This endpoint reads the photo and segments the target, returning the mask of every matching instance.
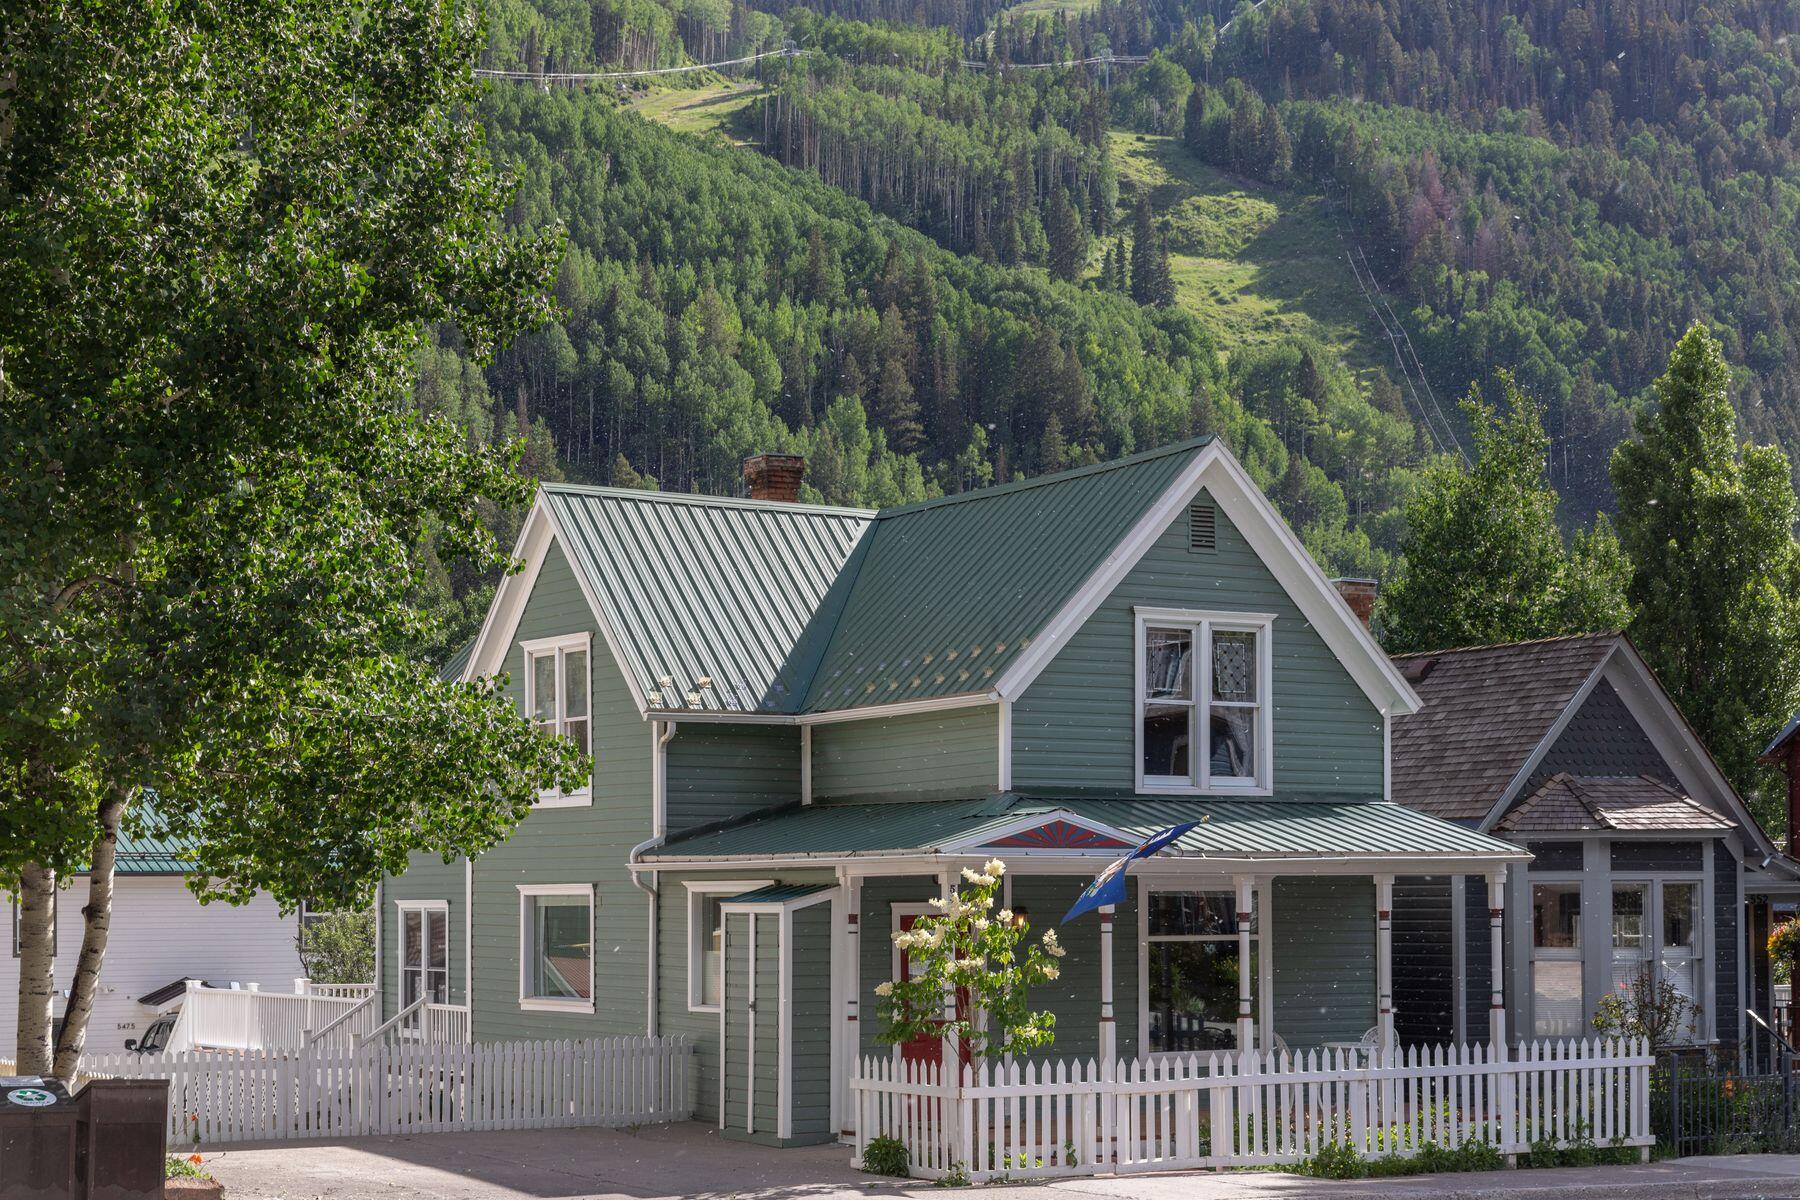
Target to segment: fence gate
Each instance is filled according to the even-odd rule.
[[[1652,1119],[1658,1141],[1680,1156],[1765,1152],[1800,1153],[1800,1082],[1796,1078],[1797,1062],[1794,1050],[1779,1038],[1761,1035],[1755,1027],[1736,1057],[1665,1055],[1653,1077]]]

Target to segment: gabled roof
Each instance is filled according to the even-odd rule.
[[[640,856],[645,865],[744,859],[807,860],[891,856],[1039,853],[1112,859],[1121,852],[1110,845],[1043,847],[1011,846],[1007,834],[1042,823],[1036,818],[1061,818],[1134,845],[1173,825],[1196,820],[1200,825],[1177,840],[1165,854],[1238,860],[1263,858],[1336,860],[1415,857],[1523,859],[1517,847],[1388,802],[1281,799],[1106,798],[998,793],[986,797],[940,801],[870,800],[777,807],[724,825],[680,835]]]
[[[805,721],[1014,699],[1198,492],[1205,489],[1251,543],[1315,629],[1382,712],[1411,712],[1419,701],[1243,470],[1219,442],[1205,437],[1086,468],[881,512],[546,484],[525,523],[515,554],[526,567],[503,581],[464,672],[469,677],[497,670],[552,541],[561,544],[641,714]]]
[[[1759,755],[1758,761],[1767,764],[1777,764],[1784,760],[1786,747],[1800,729],[1800,712],[1796,712]]]
[[[1590,831],[1657,832],[1713,832],[1734,829],[1734,822],[1665,783],[1649,776],[1579,776],[1560,772],[1544,781],[1534,792],[1508,811],[1495,828],[1503,832]]]
[[[1619,639],[1615,634],[1593,634],[1398,656],[1394,660],[1424,702],[1423,710],[1393,723],[1391,749],[1392,796],[1397,802],[1447,820],[1480,822],[1518,777],[1523,766],[1608,657]]]

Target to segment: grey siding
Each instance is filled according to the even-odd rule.
[[[1737,895],[1739,863],[1725,843],[1715,842],[1713,856],[1713,897],[1716,1021],[1716,1036],[1723,1041],[1735,1041],[1740,1037],[1741,1009],[1739,978],[1741,913]]]
[[[1343,797],[1380,797],[1383,792],[1383,730],[1379,713],[1225,515],[1218,513],[1216,553],[1193,553],[1187,547],[1187,516],[1185,510],[1016,702],[1012,718],[1013,780],[1018,789],[1087,789],[1130,792],[1134,786],[1134,605],[1273,614],[1274,786],[1282,793],[1315,793]]]
[[[908,799],[961,798],[985,795],[997,789],[999,718],[996,706],[986,705],[895,717],[831,723],[815,726],[812,735],[812,783],[815,797],[902,796]]]
[[[552,545],[505,661],[511,695],[522,705],[524,662],[517,641],[588,631],[592,636],[592,700],[595,765],[591,806],[533,810],[505,842],[477,859],[475,867],[474,1024],[481,1040],[642,1034],[647,1028],[648,896],[633,884],[625,865],[629,849],[650,836],[652,731],[637,711],[560,547]],[[520,903],[517,885],[531,883],[587,883],[595,887],[595,1013],[527,1012],[519,1005]]]
[[[1326,1041],[1357,1040],[1376,1022],[1374,885],[1372,879],[1351,877],[1287,877],[1275,879],[1270,950],[1273,956],[1273,1026],[1292,1049],[1316,1047]]]
[[[1492,984],[1491,957],[1491,929],[1488,908],[1487,882],[1484,876],[1467,876],[1462,879],[1464,900],[1463,915],[1465,938],[1465,1041],[1486,1041],[1490,1035],[1490,1011]]]
[[[1581,871],[1585,862],[1583,844],[1579,842],[1527,842],[1526,849],[1535,856],[1529,865],[1530,871]]]
[[[465,932],[465,870],[461,858],[446,863],[436,855],[412,854],[404,874],[384,880],[381,919],[382,1018],[392,1017],[398,1010],[401,925],[397,901],[425,900],[444,901],[448,906],[448,934],[450,1003],[466,1004],[464,983],[467,948]]]
[[[1402,1044],[1445,1044],[1455,1040],[1455,974],[1454,970],[1452,880],[1449,876],[1402,877],[1395,881],[1392,927],[1395,1018],[1396,1033]]]
[[[791,1031],[791,1143],[825,1142],[835,1137],[831,1113],[831,1050],[834,1020],[831,1010],[832,974],[831,936],[835,905],[828,902],[801,908],[793,913],[790,990],[792,1006]]]
[[[674,834],[699,826],[729,820],[762,808],[796,802],[800,799],[800,730],[791,726],[741,725],[689,723],[680,725],[667,747],[667,809],[669,833]]]
[[[1657,842],[1613,841],[1610,846],[1611,869],[1616,872],[1651,871],[1701,871],[1704,865],[1703,844],[1699,842]]]
[[[1520,797],[1528,796],[1546,779],[1558,773],[1601,776],[1646,774],[1675,786],[1680,785],[1660,752],[1627,708],[1610,683],[1604,680],[1599,682],[1545,756],[1531,780],[1520,790]]]

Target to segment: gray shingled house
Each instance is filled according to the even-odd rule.
[[[559,485],[542,487],[517,547],[525,568],[503,581],[461,676],[506,675],[523,712],[594,755],[589,786],[546,796],[505,842],[470,862],[420,859],[382,885],[380,952],[385,1015],[460,1006],[477,1041],[645,1033],[690,1035],[698,1046],[698,1114],[732,1136],[789,1145],[834,1138],[846,1127],[846,1081],[858,1054],[933,1059],[942,1042],[886,1047],[869,1021],[876,985],[910,969],[891,939],[969,866],[998,855],[1008,862],[1005,903],[1040,927],[1055,923],[1099,868],[1152,833],[1187,820],[1201,825],[1134,871],[1126,904],[1067,926],[1062,977],[1034,1000],[1058,1013],[1056,1057],[1149,1056],[1213,1048],[1392,1044],[1391,911],[1396,878],[1487,878],[1497,890],[1526,853],[1513,841],[1391,802],[1388,762],[1393,722],[1420,710],[1418,695],[1222,443],[1202,439],[1074,471],[878,512],[797,504],[799,464],[770,456],[747,463],[750,498],[731,499]]]
[[[1533,857],[1509,870],[1504,928],[1504,988],[1516,1037],[1584,1036],[1600,997],[1649,972],[1674,984],[1693,1005],[1692,1039],[1699,1044],[1734,1043],[1746,1036],[1746,1008],[1768,1016],[1767,914],[1769,897],[1792,894],[1797,868],[1764,834],[1626,636],[1586,635],[1397,657],[1396,664],[1424,703],[1420,712],[1395,720],[1391,749],[1394,800],[1418,811],[1515,844]],[[1402,1042],[1458,1041],[1486,1036],[1490,996],[1490,919],[1484,882],[1451,874],[1398,879],[1394,914],[1396,1026]]]

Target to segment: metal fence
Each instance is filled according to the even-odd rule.
[[[1651,1118],[1660,1151],[1677,1156],[1746,1153],[1800,1153],[1800,1089],[1796,1080],[1797,1057],[1794,1048],[1752,1013],[1749,1035],[1743,1044],[1723,1052],[1667,1054],[1661,1057],[1651,1079]]]

